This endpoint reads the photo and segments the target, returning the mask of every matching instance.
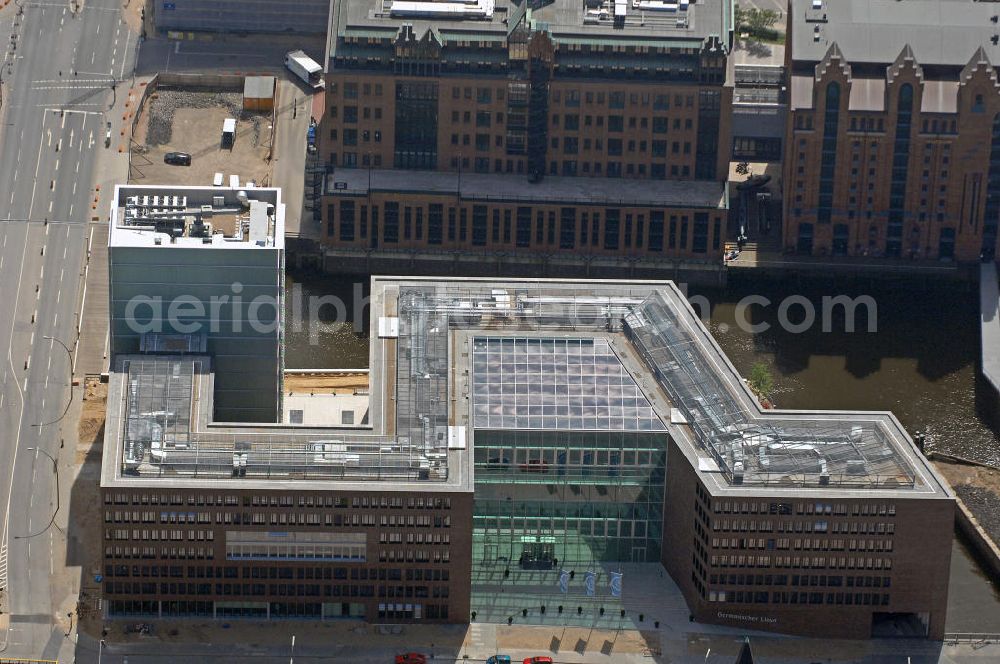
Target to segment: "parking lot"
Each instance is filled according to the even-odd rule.
[[[142,109],[132,145],[132,156],[129,182],[136,184],[212,185],[215,172],[224,174],[224,184],[228,185],[231,175],[237,175],[241,184],[251,181],[261,187],[271,181],[271,113],[250,113],[242,111],[242,95],[237,92],[208,92],[173,90],[158,90],[150,95]],[[223,147],[222,134],[223,123],[228,118],[236,118],[236,136],[232,147]],[[164,155],[169,152],[183,152],[191,155],[191,166],[177,166],[164,163]]]

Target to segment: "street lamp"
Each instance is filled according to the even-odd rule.
[[[105,644],[105,640],[102,638],[99,642],[98,664],[101,664],[102,656],[103,652],[103,648]]]
[[[58,470],[58,465],[56,460],[52,455],[38,447],[28,447],[27,450],[43,454],[51,460],[55,479],[56,507],[48,523],[44,528],[37,532],[29,535],[21,536],[15,536],[15,539],[29,539],[42,534],[48,530],[54,523],[60,508],[59,479]]]
[[[57,419],[47,422],[34,424],[31,426],[38,427],[46,426],[60,422],[67,414],[71,405],[73,397],[72,379],[73,373],[73,365],[74,365],[72,352],[66,344],[56,337],[46,335],[42,338],[57,343],[67,352],[69,362],[70,380],[70,394],[63,412]]]

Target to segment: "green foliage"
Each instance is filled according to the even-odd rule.
[[[769,41],[775,41],[779,33],[773,27],[780,17],[777,11],[752,7],[746,10],[736,4],[734,16],[737,34],[746,33],[751,39]]]
[[[750,172],[749,163],[744,161],[737,164],[735,171],[738,175],[747,176],[751,173]]]
[[[768,367],[762,363],[757,363],[752,367],[748,381],[749,386],[762,398],[768,398],[773,391],[774,387],[774,382],[773,377]]]

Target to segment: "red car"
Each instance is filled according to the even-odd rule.
[[[543,656],[539,656],[535,657],[531,657],[523,659],[523,664],[553,664],[553,661],[551,657]]]
[[[407,653],[405,654],[396,655],[395,660],[395,664],[427,664],[427,659],[425,655],[418,653]]]

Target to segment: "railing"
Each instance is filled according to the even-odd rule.
[[[1000,644],[1000,633],[945,633],[944,642],[949,644],[956,645],[963,643],[968,643],[972,645],[975,650],[991,644]]]

